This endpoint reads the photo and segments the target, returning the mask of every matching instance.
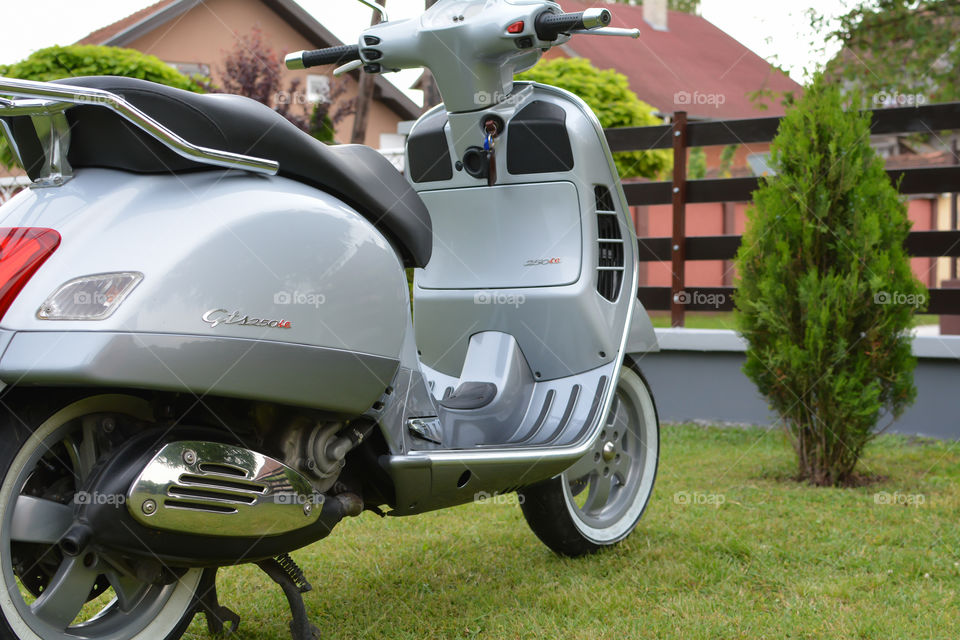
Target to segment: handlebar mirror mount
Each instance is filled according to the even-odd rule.
[[[369,7],[379,13],[381,22],[385,22],[389,21],[387,13],[384,7],[371,0],[356,0],[364,5]]]

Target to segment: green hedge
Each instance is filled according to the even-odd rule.
[[[121,76],[142,79],[194,92],[204,92],[205,78],[191,79],[158,58],[132,49],[91,45],[73,45],[69,46],[54,46],[39,50],[20,62],[8,65],[0,65],[0,76],[37,81],[50,81],[71,77],[101,75]],[[8,169],[17,165],[5,139],[0,138],[0,163]]]
[[[542,60],[531,69],[517,75],[517,80],[527,80],[555,86],[575,94],[585,101],[595,113],[603,127],[649,126],[662,124],[661,120],[655,116],[653,107],[639,99],[630,88],[626,76],[613,70],[600,70],[584,58]],[[614,158],[621,178],[638,177],[656,178],[663,177],[672,167],[672,156],[669,150],[643,151],[614,153]]]

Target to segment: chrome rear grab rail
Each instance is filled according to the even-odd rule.
[[[110,109],[179,155],[199,163],[272,175],[277,173],[279,165],[276,161],[195,145],[189,142],[118,95],[99,89],[0,77],[0,117],[25,115],[32,118],[46,156],[45,166],[35,182],[38,186],[54,186],[65,183],[73,174],[66,157],[69,147],[69,131],[64,114],[65,110],[75,105],[97,105]],[[1,123],[15,153],[19,156],[12,133],[6,123]],[[2,96],[11,96],[26,100],[9,100]]]

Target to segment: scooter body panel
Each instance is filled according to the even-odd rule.
[[[504,331],[514,335],[538,380],[549,380],[587,371],[618,359],[625,318],[633,311],[619,296],[634,298],[628,289],[636,271],[636,239],[620,184],[596,118],[580,99],[557,88],[518,82],[508,100],[487,110],[449,115],[442,130],[451,162],[463,157],[469,148],[483,145],[482,123],[488,116],[500,117],[506,126],[495,142],[496,186],[454,169],[449,180],[413,183],[428,205],[435,228],[434,256],[425,269],[417,271],[414,301],[417,342],[424,364],[446,375],[459,376],[471,334],[486,330]],[[524,168],[522,156],[510,147],[530,143],[526,131],[537,124],[523,115],[531,110],[546,109],[558,119],[548,135],[566,135],[572,167],[553,171]],[[600,253],[614,245],[622,247],[616,296],[611,299],[599,292],[603,272],[610,268]],[[655,349],[656,339],[651,328],[641,322],[636,328],[635,342]],[[616,238],[601,238],[606,206],[617,221]],[[422,123],[436,121],[436,111],[424,115],[410,134],[415,138]],[[527,207],[505,205],[528,194],[534,195]],[[548,156],[558,151],[545,145],[534,154]],[[598,190],[605,190],[611,196],[606,204],[598,202]],[[408,165],[424,161],[408,152]],[[472,195],[485,190],[498,195],[482,197]]]
[[[3,318],[2,329],[15,333],[0,366],[0,379],[25,383],[57,382],[75,384],[132,381],[136,386],[269,399],[300,405],[358,413],[366,411],[392,381],[410,323],[407,287],[402,267],[390,243],[362,216],[329,194],[283,178],[214,171],[177,175],[143,175],[87,168],[61,188],[28,190],[0,209],[0,225],[48,227],[61,233],[61,245],[29,282]],[[66,281],[87,275],[123,271],[141,272],[144,278],[108,319],[93,321],[41,319],[37,313],[44,301]]]
[[[596,117],[578,97],[553,87],[518,83],[506,102],[469,113],[445,113],[442,106],[424,115],[412,129],[407,151],[408,176],[428,177],[414,184],[430,210],[435,232],[433,259],[415,278],[414,313],[416,341],[426,385],[438,405],[437,422],[442,428],[440,444],[410,437],[399,424],[395,431],[406,447],[387,461],[396,485],[398,516],[468,502],[479,493],[506,492],[554,476],[581,458],[598,437],[616,387],[619,366],[628,348],[645,352],[658,348],[652,326],[634,293],[637,281],[636,237],[614,164]],[[495,142],[496,184],[456,168],[434,171],[438,162],[456,163],[473,147],[484,146],[483,122],[493,115],[505,124]],[[498,392],[489,405],[472,410],[447,409],[442,400],[467,381],[495,384]],[[533,154],[514,150],[533,144],[544,146]],[[531,195],[526,206],[509,206]],[[537,129],[545,119],[551,121],[546,129]]]

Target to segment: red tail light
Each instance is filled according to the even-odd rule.
[[[19,227],[20,228],[0,228],[0,320],[4,316],[10,306],[29,280],[59,245],[61,238],[57,232],[51,229]]]

